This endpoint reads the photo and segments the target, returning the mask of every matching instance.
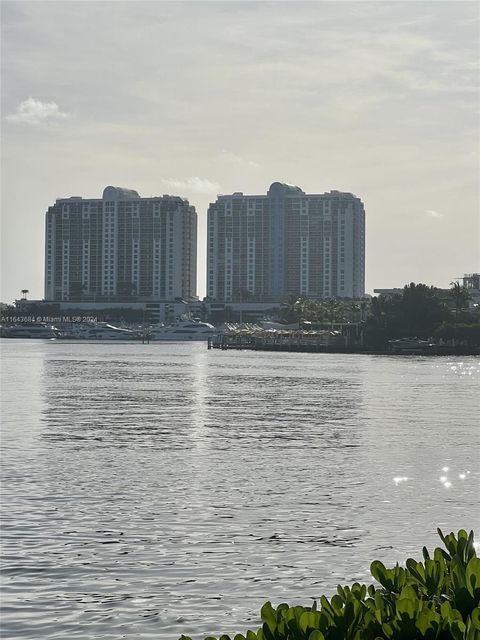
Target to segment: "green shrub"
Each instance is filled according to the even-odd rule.
[[[436,548],[432,558],[424,546],[422,562],[408,558],[405,568],[398,566],[388,569],[378,560],[371,563],[371,575],[381,586],[354,584],[350,587],[338,586],[336,595],[329,599],[322,595],[318,609],[316,603],[311,607],[280,605],[276,608],[268,601],[261,609],[262,628],[235,635],[233,640],[474,640],[480,640],[480,560],[476,555],[473,534],[460,529],[456,537],[453,532],[445,536],[437,530],[446,549]],[[218,640],[231,640],[229,636],[223,634]],[[192,640],[186,636],[181,636],[181,640]]]

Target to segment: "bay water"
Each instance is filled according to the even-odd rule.
[[[267,600],[308,605],[322,594],[332,594],[337,583],[370,582],[369,565],[374,558],[390,563],[420,556],[422,546],[438,546],[437,530],[480,529],[478,498],[480,478],[479,431],[478,427],[480,359],[472,357],[421,357],[209,351],[204,343],[93,343],[33,340],[2,340],[2,639],[62,639],[177,638],[182,632],[198,638],[257,627],[259,607]]]

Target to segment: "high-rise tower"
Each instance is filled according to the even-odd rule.
[[[78,197],[59,199],[46,213],[45,299],[54,301],[71,300],[105,301],[128,300],[173,300],[177,298],[189,298],[196,295],[196,267],[197,213],[187,200],[174,196],[141,198],[137,191],[109,186],[105,188],[102,199],[85,199]]]
[[[352,194],[335,191],[318,195],[306,194],[298,187],[275,182],[271,185],[267,194],[247,196],[240,192],[220,196],[208,209],[207,294],[212,301],[279,301],[291,294],[320,298],[340,297],[351,298],[363,297],[365,285],[365,213],[362,201]]]

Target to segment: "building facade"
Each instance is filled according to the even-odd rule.
[[[225,301],[279,301],[293,294],[317,298],[343,297],[348,298],[362,298],[365,292],[365,211],[362,201],[352,194],[335,191],[316,195],[306,194],[298,187],[275,182],[271,185],[267,194],[247,196],[238,192],[231,195],[221,195],[209,206],[207,237],[207,295],[210,300]]]
[[[196,297],[197,213],[187,200],[175,196],[141,198],[137,191],[109,186],[104,189],[102,199],[86,199],[75,197],[57,200],[46,212],[45,299],[54,301],[77,300],[101,301],[130,300],[170,300]]]

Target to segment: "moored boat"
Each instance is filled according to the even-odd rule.
[[[49,339],[59,337],[59,331],[55,326],[44,323],[21,323],[23,324],[7,325],[2,325],[0,328],[0,337],[5,338],[43,339]]]
[[[169,325],[159,325],[150,327],[145,333],[149,340],[154,341],[206,341],[217,333],[214,326],[206,322],[194,319],[195,320],[181,320]]]
[[[69,331],[65,333],[61,336],[65,339],[96,340],[133,340],[138,338],[138,332],[125,328],[115,326],[105,322],[100,322],[94,324],[73,326]]]
[[[435,349],[436,345],[427,340],[423,340],[416,338],[404,338],[388,341],[390,351],[395,354],[415,355],[419,355],[430,352]]]

